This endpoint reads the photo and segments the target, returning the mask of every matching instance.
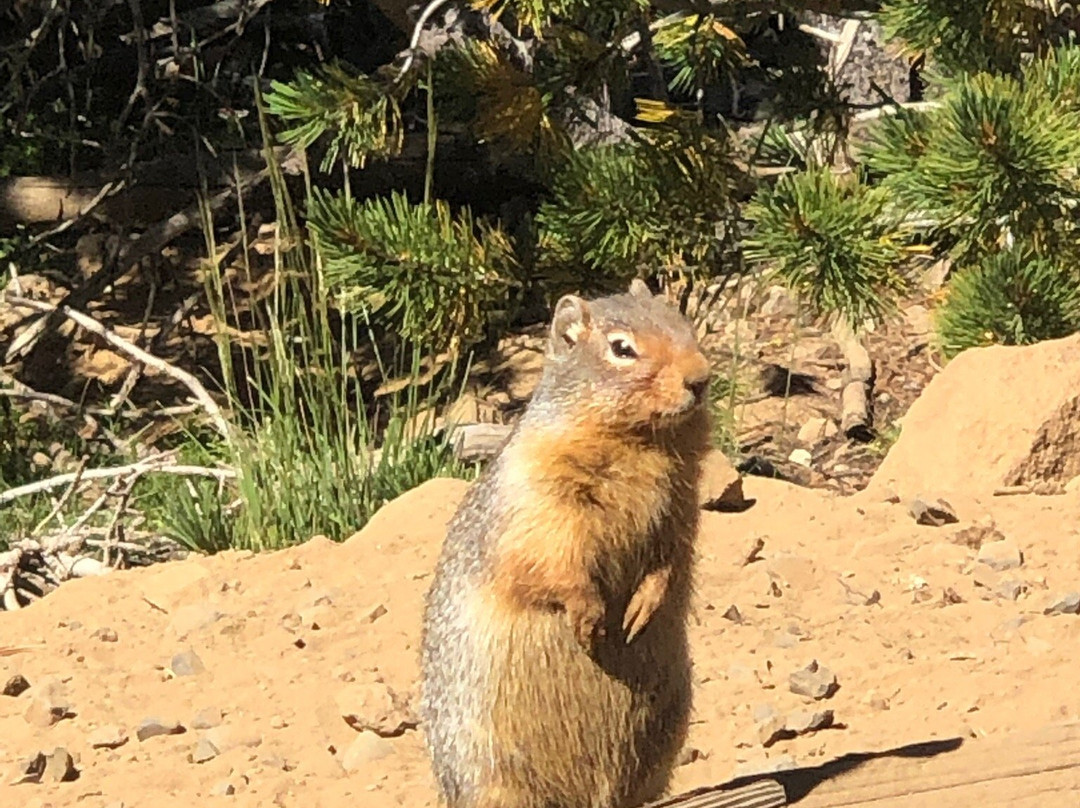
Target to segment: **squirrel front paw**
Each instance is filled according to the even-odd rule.
[[[623,626],[627,645],[632,642],[646,626],[666,596],[670,579],[670,568],[665,567],[654,571],[645,577],[631,598],[624,615]]]
[[[605,613],[605,605],[598,592],[583,593],[567,599],[564,604],[565,610],[578,642],[588,654],[593,651],[595,642],[605,635],[603,620]]]

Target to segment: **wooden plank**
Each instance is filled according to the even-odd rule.
[[[951,808],[983,808],[1000,805],[1012,808],[1043,806],[1047,808],[1080,804],[1080,724],[1072,723],[997,739],[932,742],[871,755],[851,755],[812,769],[799,769],[769,775],[784,784],[789,804],[801,808],[921,808],[925,806],[947,806]]]
[[[730,788],[720,786],[701,788],[648,804],[641,808],[783,808],[787,805],[784,787],[775,781],[766,779],[742,787]]]

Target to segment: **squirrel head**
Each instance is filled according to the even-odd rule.
[[[710,365],[700,348],[690,323],[673,307],[651,293],[639,279],[632,284],[628,293],[590,300],[566,294],[556,304],[552,320],[542,389],[544,400],[573,408],[578,416],[603,425],[625,428],[676,426],[704,408],[710,375]]]

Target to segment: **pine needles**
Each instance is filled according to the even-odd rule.
[[[949,286],[947,299],[937,312],[936,325],[943,353],[949,358],[968,348],[994,344],[1020,345],[1067,336],[1080,330],[1080,275],[1075,270],[1022,249],[1013,249],[988,255],[975,265],[961,268]]]
[[[398,97],[378,81],[362,74],[352,75],[336,64],[326,64],[314,72],[298,70],[292,82],[272,82],[272,91],[265,96],[269,113],[292,125],[278,134],[282,141],[304,150],[326,135],[328,140],[321,164],[322,171],[327,171],[341,156],[351,167],[360,168],[372,157],[386,158],[399,153],[402,139],[401,116]]]
[[[475,221],[467,208],[454,216],[446,202],[412,204],[400,193],[361,202],[345,194],[333,195],[315,188],[308,212],[308,225],[317,236],[325,262],[326,285],[344,311],[364,312],[407,343],[431,346],[435,351],[469,344],[482,336],[486,317],[500,300],[504,302],[516,265],[509,240],[500,230]]]
[[[867,320],[878,321],[894,310],[895,301],[906,285],[900,270],[903,258],[901,237],[885,214],[886,194],[854,181],[844,182],[826,168],[816,168],[782,177],[774,187],[761,189],[745,212],[756,227],[746,245],[748,260],[770,265],[785,285],[799,294],[816,315],[840,315],[856,328]]]

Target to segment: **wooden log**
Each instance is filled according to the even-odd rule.
[[[948,806],[952,808],[984,808],[988,806],[1007,806],[1011,808],[1046,808],[1075,805],[1080,788],[1080,723],[1072,723],[991,739],[954,739],[932,742],[875,754],[853,755],[810,769],[796,769],[769,775],[784,784],[791,802],[802,808],[924,808],[928,806]]]
[[[732,788],[716,786],[697,789],[647,804],[641,808],[784,808],[787,804],[786,792],[781,784],[773,780],[764,779],[744,786]]]
[[[450,428],[448,437],[455,457],[462,462],[476,462],[491,459],[501,449],[513,428],[512,425],[487,423],[457,424]]]
[[[833,335],[840,347],[846,362],[846,368],[842,375],[843,386],[841,396],[841,430],[848,439],[867,442],[873,439],[872,421],[869,404],[874,374],[873,363],[867,350],[859,338],[845,321],[840,320],[833,326]]]

